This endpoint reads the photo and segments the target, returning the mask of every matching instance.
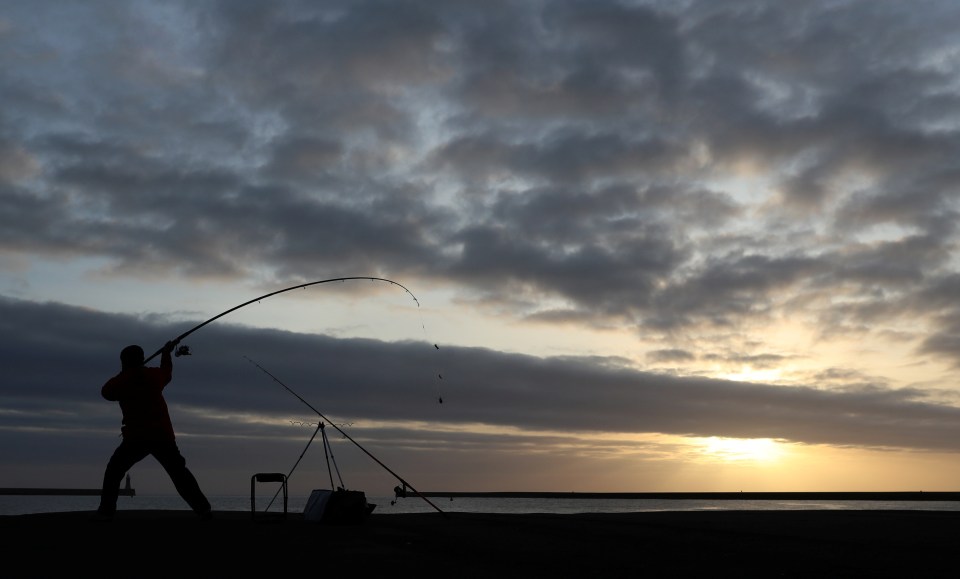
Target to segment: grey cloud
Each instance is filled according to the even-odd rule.
[[[183,422],[191,433],[242,435],[249,426],[201,418],[206,407],[212,416],[225,412],[250,412],[309,421],[311,412],[243,357],[254,360],[326,415],[337,421],[398,420],[471,424],[482,423],[532,430],[615,432],[654,432],[701,436],[766,437],[813,444],[854,445],[957,451],[958,408],[924,401],[925,391],[876,387],[832,391],[810,387],[793,387],[666,376],[580,358],[539,358],[474,348],[441,347],[419,342],[386,343],[373,340],[338,340],[323,336],[243,328],[220,322],[203,329],[190,339],[195,355],[175,361],[175,382],[168,395],[170,403],[202,410]],[[5,407],[33,408],[36,415],[22,414],[16,421],[20,426],[45,423],[60,414],[63,428],[109,428],[111,412],[103,405],[97,409],[99,386],[117,370],[117,352],[129,342],[140,342],[148,352],[183,329],[181,324],[148,324],[127,316],[107,315],[55,304],[39,304],[8,299],[2,301],[4,333],[19,337],[2,353],[7,376],[0,394]],[[442,381],[432,374],[437,366],[444,368]]]
[[[172,5],[164,17],[94,2],[63,9],[13,3],[3,44],[0,170],[5,177],[0,207],[3,248],[27,256],[90,257],[198,278],[241,276],[254,268],[297,279],[342,268],[410,273],[453,284],[459,298],[478,297],[519,317],[670,330],[728,323],[738,315],[761,319],[791,307],[824,322],[823,332],[907,317],[933,325],[933,335],[921,338],[921,353],[953,361],[953,308],[938,298],[953,273],[957,175],[952,62],[942,56],[951,44],[957,16],[946,4],[926,3],[921,11],[889,3],[656,3],[643,6],[596,2],[486,4],[394,2],[232,2]],[[544,312],[529,303],[543,296],[565,304]],[[891,227],[890,240],[870,241],[877,227]],[[830,296],[858,298],[856,305],[830,302]],[[750,180],[758,166],[766,167],[761,184]]]
[[[244,63],[256,71],[275,71],[288,80],[302,79],[310,84],[325,82],[339,84],[345,81],[375,85],[385,80],[408,82],[430,68],[427,61],[434,50],[433,45],[442,31],[435,12],[416,2],[329,2],[322,4],[310,2],[295,2],[282,6],[230,1],[217,3],[214,13],[204,14],[206,18],[216,18],[221,24],[221,64],[233,66]]]
[[[673,90],[683,76],[683,49],[676,32],[676,20],[648,8],[586,2],[548,3],[541,13],[531,7],[511,7],[508,11],[489,10],[484,16],[463,20],[461,52],[464,56],[464,72],[456,96],[474,107],[471,112],[480,117],[476,120],[542,118],[545,113],[570,119],[613,120],[625,111],[648,106]]]
[[[439,163],[460,169],[453,160],[457,159],[465,161],[467,174],[505,175],[510,174],[563,183],[577,182],[590,179],[612,179],[623,178],[676,165],[686,152],[658,139],[634,140],[615,134],[603,134],[595,135],[561,131],[557,134],[551,134],[537,142],[505,143],[490,139],[469,137],[446,145],[438,154]]]
[[[273,157],[266,172],[270,174],[276,174],[282,177],[289,175],[295,178],[299,176],[308,179],[321,175],[336,168],[344,153],[342,144],[333,140],[326,140],[307,137],[302,137],[289,140],[275,147],[273,151]]]
[[[597,313],[620,314],[648,299],[658,276],[662,274],[677,252],[661,239],[645,237],[642,233],[624,237],[615,247],[606,247],[600,244],[580,245],[567,249],[528,238],[494,226],[466,232],[459,237],[463,247],[462,255],[450,273],[481,287],[500,286],[500,291],[512,293],[525,288],[539,292],[559,293],[579,304],[588,304],[587,309]]]
[[[647,355],[647,359],[657,363],[689,362],[694,360],[698,357],[693,353],[685,350],[677,349],[663,349],[650,352]]]
[[[684,48],[678,33],[679,22],[671,16],[640,6],[610,3],[579,2],[552,6],[545,16],[546,25],[558,34],[577,43],[574,51],[582,58],[589,58],[589,68],[609,66],[613,68],[621,67],[631,71],[652,71],[662,92],[670,95],[685,73]]]
[[[678,280],[657,292],[646,320],[653,327],[669,328],[682,326],[701,320],[721,327],[730,324],[734,317],[765,315],[774,303],[775,293],[803,283],[810,275],[819,271],[821,266],[817,260],[801,256],[771,257],[760,254],[736,255],[731,254],[708,261],[687,278]]]

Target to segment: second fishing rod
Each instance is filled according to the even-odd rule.
[[[324,421],[328,423],[379,465],[405,486],[426,502],[437,511],[446,516],[446,513],[418,491],[409,483],[388,467],[355,440],[308,402],[279,379],[259,364],[248,357],[244,356],[244,358],[270,377],[314,412]]]

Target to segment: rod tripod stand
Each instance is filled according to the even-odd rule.
[[[299,464],[319,432],[321,435],[330,483],[331,490],[335,489],[333,474],[335,470],[340,483],[339,488],[345,488],[342,477],[333,455],[332,450],[325,428],[324,422],[322,420],[318,422],[316,429],[295,463],[286,476],[288,481],[293,472]],[[265,509],[268,510],[279,495],[282,489],[279,489]]]

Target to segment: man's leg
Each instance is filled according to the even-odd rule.
[[[166,442],[155,445],[152,453],[167,472],[181,497],[185,500],[194,512],[207,518],[211,512],[211,505],[200,488],[196,479],[192,473],[186,466],[186,462],[175,442]]]
[[[140,445],[130,442],[124,439],[114,452],[109,460],[105,469],[101,491],[100,503],[98,509],[98,514],[104,517],[112,517],[115,513],[121,482],[124,476],[131,467],[141,460],[148,454],[147,450]]]

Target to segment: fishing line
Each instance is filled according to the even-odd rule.
[[[424,336],[426,342],[433,345],[435,353],[440,350],[440,349],[437,343],[428,335],[419,302],[417,302],[417,311],[420,319],[420,323]],[[443,394],[443,390],[440,385],[443,380],[443,372],[441,366],[435,366],[435,372],[438,382],[436,393],[436,399],[439,405],[444,403]]]
[[[433,504],[429,499],[421,494],[411,485],[368,451],[345,432],[316,409],[279,379],[259,364],[246,356],[242,356],[248,361],[266,374],[308,407],[322,419],[332,426],[346,438],[400,482],[419,496],[432,507],[445,516],[446,513]]]
[[[176,337],[172,342],[175,345],[179,344],[183,339],[216,320],[244,307],[282,293],[311,286],[335,282],[342,282],[354,280],[366,280],[385,283],[399,287],[409,294],[416,304],[422,330],[427,343],[432,343],[435,350],[440,351],[437,343],[429,339],[423,318],[420,301],[412,291],[401,283],[386,278],[367,276],[351,276],[326,279],[300,284],[274,291],[252,299],[226,310],[199,324]],[[175,349],[175,356],[191,355],[189,346],[182,345]],[[144,365],[163,351],[165,346],[160,348],[149,357],[144,360]],[[443,404],[442,393],[438,387],[436,396],[438,403]],[[443,379],[442,373],[438,366],[435,372],[439,381]]]

